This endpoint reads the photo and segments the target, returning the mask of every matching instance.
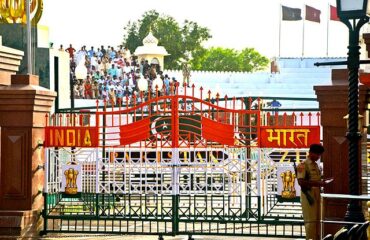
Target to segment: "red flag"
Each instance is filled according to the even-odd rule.
[[[201,120],[202,128],[202,137],[205,139],[217,142],[225,145],[232,146],[234,145],[234,129],[233,125],[226,124],[220,123],[204,117],[203,116]]]
[[[150,118],[145,118],[145,119],[137,121],[136,122],[125,125],[121,125],[120,128],[120,145],[127,145],[133,143],[135,143],[139,141],[144,140],[150,137]]]
[[[340,21],[340,20],[337,14],[337,8],[335,7],[330,5],[330,20],[336,21]]]
[[[320,23],[320,17],[321,11],[312,7],[311,7],[307,5],[306,6],[306,14],[305,18],[306,20],[315,22]]]

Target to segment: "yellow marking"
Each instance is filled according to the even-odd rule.
[[[296,151],[296,162],[299,163],[300,161],[300,153],[297,149]]]
[[[184,156],[184,162],[187,162],[187,152],[185,152],[187,151],[183,152]]]
[[[210,161],[211,159],[214,163],[218,163],[218,160],[214,157],[212,153],[210,153],[209,157],[210,155]]]
[[[56,138],[55,143],[56,145],[63,146],[64,144],[64,132],[63,130],[59,131],[57,128],[55,131],[55,140]]]
[[[86,129],[85,133],[84,142],[84,146],[90,146],[92,145],[91,140],[90,131]]]
[[[285,152],[280,160],[280,162],[284,162],[289,152],[290,151],[285,151]],[[289,163],[289,160],[288,161]]]
[[[197,154],[197,156],[201,163],[202,162],[203,164],[204,161],[199,151]]]
[[[67,146],[75,146],[75,130],[73,129],[67,129],[66,137],[67,139]]]

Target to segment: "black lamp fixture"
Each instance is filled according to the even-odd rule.
[[[368,0],[337,0],[337,14],[340,19],[349,29],[349,40],[347,64],[349,77],[348,78],[349,83],[348,94],[348,131],[346,135],[349,142],[349,168],[348,172],[349,176],[349,195],[360,195],[360,179],[359,170],[361,165],[361,161],[359,158],[359,151],[360,141],[362,136],[359,130],[359,86],[358,88],[359,80],[360,51],[359,40],[360,28],[369,21],[369,17],[367,15]],[[351,222],[364,222],[364,217],[360,201],[358,200],[350,200],[345,216],[345,220]]]
[[[340,19],[359,19],[367,16],[367,10],[368,0],[337,0],[337,14]]]

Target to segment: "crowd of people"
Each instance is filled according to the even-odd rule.
[[[145,58],[138,61],[137,56],[134,56],[127,47],[120,46],[116,49],[110,45],[106,48],[102,46],[96,49],[92,46],[88,51],[84,45],[77,51],[71,44],[65,50],[61,44],[59,50],[68,52],[70,59],[70,73],[73,80],[73,91],[75,99],[100,99],[108,101],[109,103],[116,104],[119,100],[123,101],[135,99],[142,101],[140,92],[145,89],[144,95],[153,94],[158,89],[161,94],[172,94],[177,81],[174,77],[171,78],[166,74],[161,71],[161,67],[157,64],[150,64]],[[76,75],[76,69],[81,67],[86,68],[87,72],[86,78],[80,80]],[[144,88],[141,82],[141,89],[139,89],[139,83],[140,79],[144,79]],[[159,90],[157,85],[164,86]],[[157,81],[161,81],[160,85]]]

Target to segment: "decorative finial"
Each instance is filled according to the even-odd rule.
[[[24,0],[2,0],[0,5],[0,23],[20,23],[25,24],[26,22],[26,7],[25,5],[26,1]],[[39,21],[42,15],[43,9],[43,0],[30,0],[30,10],[32,21],[30,22],[34,25],[36,25]]]

